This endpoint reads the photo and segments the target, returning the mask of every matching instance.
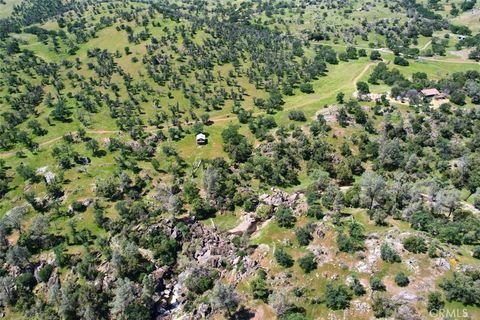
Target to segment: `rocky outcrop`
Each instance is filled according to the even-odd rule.
[[[240,236],[244,234],[250,234],[254,232],[255,232],[258,221],[256,218],[255,213],[246,213],[241,216],[241,222],[234,228],[228,231],[229,234],[238,235]]]
[[[415,294],[411,292],[405,291],[403,291],[397,294],[392,297],[392,301],[396,303],[409,302],[414,302],[422,300],[422,298]]]
[[[272,193],[270,194],[263,194],[259,196],[259,201],[265,204],[270,205],[275,208],[282,206],[290,208],[295,208],[299,201],[303,196],[303,194],[299,192],[295,192],[290,194],[278,189],[273,188],[271,189]]]
[[[225,264],[235,266],[242,262],[242,272],[236,270],[233,281],[237,282],[246,277],[254,274],[256,269],[258,268],[258,263],[247,256],[241,257],[237,255],[237,250],[231,241],[233,235],[228,236],[223,234],[219,234],[214,230],[200,223],[195,223],[192,227],[190,233],[192,240],[184,250],[184,254],[192,260],[201,265],[220,269],[223,273],[227,272],[223,266]]]

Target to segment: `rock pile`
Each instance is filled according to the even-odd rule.
[[[303,194],[299,192],[295,192],[290,194],[278,189],[273,188],[271,189],[272,193],[270,194],[263,194],[259,196],[259,201],[265,204],[270,205],[275,208],[282,206],[289,208],[295,208],[298,202],[303,195]]]
[[[240,236],[244,234],[250,234],[256,231],[257,222],[258,222],[256,218],[255,213],[246,213],[241,215],[241,221],[239,225],[229,231],[230,234],[238,235]]]
[[[194,239],[184,251],[186,256],[204,266],[223,269],[222,264],[236,265],[242,262],[242,268],[243,272],[235,272],[235,282],[239,281],[247,276],[253,275],[258,267],[258,263],[247,256],[245,257],[239,257],[236,251],[237,251],[230,238],[222,234],[216,232],[210,228],[200,223],[195,223],[191,229],[191,238]]]

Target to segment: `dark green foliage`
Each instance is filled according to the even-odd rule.
[[[6,193],[10,190],[9,185],[9,181],[10,179],[8,178],[6,164],[5,165],[5,160],[1,159],[0,160],[0,199],[2,199]]]
[[[239,127],[231,125],[227,128],[222,131],[222,137],[224,144],[224,150],[229,154],[230,158],[236,162],[245,162],[250,156],[252,152],[252,146],[248,141],[245,136],[241,135],[238,131]]]
[[[288,228],[292,228],[296,222],[296,218],[295,218],[291,209],[280,206],[275,213],[275,217],[280,227]]]
[[[455,91],[450,94],[450,101],[458,105],[465,105],[466,101],[465,103],[466,96],[464,92],[462,91],[457,91],[459,90]]]
[[[370,54],[370,59],[376,61],[374,60],[379,60],[381,59],[381,55],[379,51],[377,50],[372,50]]]
[[[223,284],[219,279],[215,285],[211,293],[210,297],[210,301],[214,309],[224,310],[230,316],[238,307],[239,303],[239,298],[232,285]]]
[[[304,311],[302,312],[297,311],[298,308],[292,308],[295,310],[289,310],[278,319],[281,320],[306,320],[307,318],[304,313],[305,313]]]
[[[375,318],[386,318],[391,316],[395,310],[395,306],[393,302],[392,302],[386,297],[382,295],[375,295],[373,298],[372,307],[374,314]]]
[[[358,55],[356,47],[350,46],[346,48],[347,59],[354,59],[352,60],[358,59]]]
[[[345,252],[353,252],[361,250],[364,248],[364,230],[363,226],[355,221],[353,221],[349,227],[349,235],[347,235],[343,232],[338,232],[336,240],[337,244],[340,251]]]
[[[327,307],[333,310],[343,310],[349,307],[350,301],[352,297],[351,293],[345,285],[341,284],[337,284],[333,282],[329,282],[326,286],[325,295],[325,300]]]
[[[257,277],[253,279],[250,283],[250,285],[252,292],[253,296],[255,299],[259,299],[265,302],[268,300],[268,296],[270,295],[271,291],[268,287],[266,280],[266,273],[263,269],[259,269],[259,271]]]
[[[139,302],[133,302],[126,307],[125,312],[125,319],[133,320],[136,319],[148,319],[152,317],[152,312],[150,308],[144,304]]]
[[[353,241],[346,235],[343,233],[339,233],[337,236],[336,240],[339,251],[344,252],[354,252],[355,250],[355,245]]]
[[[361,296],[365,294],[366,292],[365,288],[364,287],[356,276],[353,276],[353,278],[350,288],[356,296]]]
[[[18,288],[25,290],[29,290],[33,289],[36,284],[36,281],[34,276],[31,272],[27,272],[21,274],[16,277],[15,282]]]
[[[449,27],[452,32],[452,33],[462,35],[471,35],[472,32],[471,31],[467,26],[461,25],[455,25],[451,24],[450,27]]]
[[[313,87],[311,83],[303,83],[299,85],[299,87],[301,91],[301,92],[309,94],[314,92]]]
[[[355,183],[352,187],[347,190],[344,197],[344,203],[346,207],[358,207],[360,203],[360,198],[361,188],[359,184]]]
[[[383,260],[390,263],[401,262],[401,259],[399,255],[396,251],[395,249],[394,249],[389,245],[385,243],[384,242],[381,246],[381,256],[382,260]]]
[[[197,198],[192,201],[192,214],[198,219],[203,220],[211,217],[215,214],[216,210],[215,208],[211,206],[208,202],[200,198]]]
[[[370,285],[372,290],[377,291],[385,291],[386,289],[386,287],[380,277],[375,275],[370,278]]]
[[[344,103],[345,93],[341,92],[339,92],[336,96],[336,100],[339,104],[343,104]]]
[[[475,235],[479,224],[479,220],[471,218],[471,215],[459,215],[457,220],[449,220],[441,216],[436,216],[426,210],[422,210],[414,213],[410,218],[410,222],[413,228],[418,230],[427,232],[437,237],[441,240],[453,244],[468,243],[473,244],[472,240],[478,239],[476,237],[470,238],[470,236]]]
[[[193,181],[190,180],[186,182],[185,183],[183,187],[183,193],[185,198],[188,203],[192,203],[192,201],[199,198],[199,194],[200,190],[197,186]]]
[[[294,262],[293,258],[282,248],[277,248],[274,255],[276,260],[278,264],[282,266],[282,267],[289,268],[293,266]]]
[[[177,253],[181,248],[179,243],[175,239],[171,239],[162,232],[158,232],[154,233],[145,234],[141,239],[140,244],[143,247],[150,248],[153,252],[154,258],[159,260],[163,265],[171,265],[175,263],[177,257]]]
[[[443,309],[443,308],[445,304],[442,298],[442,297],[441,293],[437,292],[430,292],[428,295],[427,310],[430,312],[435,312],[440,310]]]
[[[317,264],[315,258],[315,257],[312,253],[308,253],[308,254],[304,256],[298,260],[299,265],[301,268],[305,273],[309,273],[317,268]]]
[[[477,258],[475,259],[480,259],[480,246],[475,246],[473,249],[472,257]]]
[[[361,94],[366,94],[370,93],[369,87],[367,83],[365,82],[358,82],[356,85],[357,89],[360,95]]]
[[[36,174],[35,170],[29,166],[22,163],[17,167],[16,172],[25,180],[30,180],[33,182],[39,182],[40,180]]]
[[[404,58],[399,56],[395,56],[394,60],[394,64],[401,66],[409,66],[409,64],[408,60]]]
[[[395,282],[398,286],[403,287],[408,286],[408,285],[410,282],[408,277],[402,272],[399,272],[395,277]]]
[[[213,287],[216,279],[218,276],[218,272],[214,270],[208,269],[203,267],[199,267],[192,270],[188,278],[186,279],[185,284],[188,289],[189,290],[197,294],[202,294]]]
[[[406,238],[402,241],[405,249],[413,253],[424,253],[427,251],[427,247],[424,239],[420,237],[416,236],[411,236]]]
[[[467,11],[473,9],[477,1],[475,0],[465,0],[461,3],[460,7],[462,11]]]
[[[306,117],[303,111],[299,110],[291,110],[293,111],[289,111],[288,116],[289,119],[291,120],[303,122],[306,121]]]
[[[413,228],[451,246],[465,245],[479,259],[480,219],[462,208],[463,192],[475,193],[480,186],[478,111],[472,104],[480,104],[480,74],[474,70],[432,75],[432,69],[413,73],[398,69],[421,56],[446,55],[453,43],[460,50],[468,50],[470,59],[480,60],[480,38],[467,27],[454,23],[444,10],[445,1],[372,2],[368,9],[373,13],[381,7],[396,14],[395,19],[358,19],[357,6],[347,1],[247,1],[239,5],[229,1],[129,2],[22,0],[9,18],[0,19],[1,102],[0,147],[4,160],[0,160],[0,211],[4,213],[26,201],[24,217],[17,218],[17,208],[4,216],[0,225],[1,295],[5,317],[33,317],[41,319],[148,319],[158,316],[154,299],[160,289],[152,277],[165,269],[164,281],[175,283],[187,260],[197,260],[203,234],[210,231],[210,218],[237,211],[256,212],[258,220],[265,221],[274,214],[279,226],[294,229],[298,221],[293,214],[303,214],[303,197],[291,208],[261,205],[259,195],[276,186],[287,192],[305,191],[309,208],[295,230],[299,246],[310,246],[314,227],[305,223],[329,215],[325,222],[333,226],[339,251],[338,264],[353,253],[356,260],[364,258],[365,229],[351,218],[364,214],[356,209],[365,207],[370,218],[382,230],[406,218]],[[240,303],[233,286],[224,285],[233,273],[246,271],[242,260],[236,265],[222,255],[217,267],[228,272],[220,280],[217,272],[206,268],[188,276],[184,283],[188,290],[184,312],[193,315],[201,304],[210,304],[214,315],[240,319],[243,313],[234,314]],[[306,319],[308,313],[288,299],[309,309],[308,317],[324,316],[311,313],[311,305],[322,303],[335,310],[347,308],[352,295],[365,295],[365,289],[356,277],[349,287],[330,282],[322,300],[309,284],[299,284],[292,270],[284,270],[292,288],[278,313],[278,319]],[[353,75],[370,61],[376,62],[367,82],[356,83],[359,94],[368,94],[370,84],[391,94],[365,104],[352,98],[346,82],[328,92],[319,85],[346,76],[323,78],[332,64],[344,64],[330,70]],[[478,306],[478,274],[466,273],[442,282],[447,299]],[[252,296],[270,304],[270,275],[262,271],[250,283]],[[430,109],[419,91],[433,87],[448,95],[453,104]],[[402,317],[393,311],[399,307],[375,292],[372,305],[376,317]],[[253,251],[246,235],[231,238],[237,257],[249,257]],[[76,277],[59,277],[60,287],[44,288],[54,273],[54,266],[74,271]],[[280,267],[291,268],[295,261],[284,249],[276,247],[274,256]],[[107,276],[98,271],[106,264],[117,281],[107,290],[94,285]],[[385,243],[379,248],[384,262],[400,263],[400,255]],[[425,252],[426,242],[406,238],[404,247],[414,253]],[[452,16],[474,7],[474,1],[450,2]],[[306,273],[317,268],[312,253],[297,261]],[[351,43],[341,54],[317,41]],[[393,51],[396,66],[383,63],[379,47]],[[55,264],[42,266],[39,256],[54,248]],[[429,297],[429,310],[439,310],[445,305],[441,296]],[[209,145],[197,147],[193,135],[204,131],[209,137]],[[113,50],[103,47],[105,35],[122,39]],[[47,166],[58,177],[46,183],[39,167]],[[441,256],[440,244],[429,243],[428,258]],[[223,144],[229,163],[217,154],[219,127]],[[470,36],[463,40],[435,36],[446,31]],[[431,45],[423,51],[418,36],[431,38]],[[409,284],[406,275],[396,274],[397,285]],[[316,91],[319,97],[283,98]],[[371,280],[372,289],[385,290],[381,280]],[[35,220],[39,213],[47,220],[44,229]],[[297,240],[287,251],[298,258]],[[369,43],[370,49],[356,48],[354,42]],[[390,98],[401,100],[412,108],[389,102]],[[342,62],[362,58],[352,68]],[[329,102],[336,93],[336,106],[319,104]],[[31,274],[38,271],[39,291]],[[222,232],[223,221],[210,232]],[[304,102],[318,109],[301,109]],[[475,194],[473,204],[480,208],[480,201]],[[99,229],[91,229],[92,217]],[[340,25],[327,25],[334,18]],[[316,111],[316,119],[307,119]]]
[[[38,275],[39,279],[43,282],[47,282],[49,279],[54,269],[52,265],[48,264],[46,264],[39,270]]]
[[[480,279],[480,274],[477,270],[476,272],[458,273],[459,272],[454,273],[452,278],[448,278],[443,281],[440,286],[446,293],[446,299],[449,301],[457,301],[462,303],[465,305],[473,305],[480,306],[480,296],[478,293],[478,285],[476,284]]]
[[[302,228],[298,228],[295,232],[298,241],[301,246],[307,246],[313,238],[312,233],[314,231],[314,227],[312,224],[308,224]]]
[[[314,204],[310,206],[309,207],[306,214],[307,214],[307,216],[321,220],[324,216],[320,205]]]

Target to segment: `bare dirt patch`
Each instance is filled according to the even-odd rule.
[[[451,54],[456,56],[460,57],[461,60],[468,60],[469,55],[473,48],[466,48],[466,49],[454,51],[450,51]]]

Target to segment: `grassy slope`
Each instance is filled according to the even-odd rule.
[[[297,92],[295,96],[285,98],[284,111],[277,114],[275,118],[279,124],[289,124],[286,110],[301,109],[310,118],[326,104],[334,103],[336,94],[341,91],[349,95],[355,91],[355,80],[366,80],[371,69],[367,67],[370,62],[366,57],[361,59],[329,67],[328,75],[313,82],[315,93],[308,95]],[[209,138],[209,145],[202,147],[196,147],[193,134],[188,135],[180,141],[173,144],[189,164],[201,158],[211,158],[224,155],[220,135],[222,130],[230,123],[238,123],[235,116],[230,113],[230,109],[227,105],[222,110],[213,112],[214,124],[206,128]],[[69,202],[92,196],[91,185],[96,179],[107,177],[113,172],[116,154],[109,154],[102,158],[92,158],[93,162],[88,169],[88,173],[78,173],[77,168],[66,172],[66,178],[70,180],[66,187]],[[86,59],[86,51],[98,47],[113,51],[118,50],[122,52],[124,47],[129,45],[134,55],[118,59],[118,63],[136,79],[141,79],[138,71],[143,69],[140,62],[134,65],[129,59],[133,56],[141,56],[145,51],[144,44],[128,45],[125,32],[117,32],[113,26],[98,33],[98,37],[83,45],[78,54],[82,59]],[[436,79],[455,72],[471,69],[480,70],[480,65],[435,61],[411,62],[410,67],[397,67],[407,76],[420,71],[428,73],[430,77]],[[266,244],[270,245],[289,238],[294,244],[290,251],[296,259],[306,253],[305,249],[298,246],[292,231],[280,228],[272,221],[261,232],[259,237],[252,241],[256,244]],[[296,265],[293,269],[293,276],[299,284],[312,283],[314,291],[308,294],[312,297],[320,296],[326,283],[325,279],[316,275],[335,266],[329,264],[309,275],[304,275]],[[8,165],[14,168],[23,161],[36,168],[51,164],[50,145],[46,145],[34,156],[30,154],[26,160],[10,156],[6,157]],[[66,56],[53,53],[49,47],[37,42],[34,36],[27,35],[19,35],[28,42],[25,46],[47,60],[57,61]],[[16,188],[8,194],[8,198],[0,203],[0,212],[4,212],[14,204],[20,204],[23,191],[23,182],[17,177],[13,184]],[[92,130],[117,130],[116,125],[107,112],[102,111],[93,118]],[[54,127],[49,127],[49,132],[46,136],[36,139],[39,143],[54,139],[76,128],[78,123],[71,124],[58,124]],[[85,213],[77,214],[75,218],[83,228],[90,229],[96,235],[104,234],[93,223],[93,212],[90,208]],[[227,214],[214,219],[214,223],[222,230],[226,230],[238,223],[236,214]],[[305,305],[309,316],[313,317],[327,312],[324,305]],[[364,212],[352,212],[359,221],[365,225],[368,232],[378,231],[375,226],[370,225]],[[63,234],[67,228],[67,218],[54,221],[53,228]],[[260,94],[243,79],[241,84],[246,88],[251,98]],[[143,105],[146,119],[152,112],[151,102]],[[163,26],[170,25],[169,21],[159,28],[150,28],[155,36],[161,35]],[[397,268],[388,269],[382,269],[386,276],[392,277]],[[88,135],[100,140],[112,134],[90,134]],[[334,240],[328,237],[321,245],[335,246]],[[375,86],[371,89],[376,92],[383,92],[386,88],[382,86]],[[75,145],[78,151],[87,154],[83,145]],[[268,265],[276,273],[281,271],[278,266]],[[382,54],[385,59],[393,61],[393,55]],[[339,269],[341,278],[347,275],[348,271]],[[43,120],[49,110],[44,111],[39,119]],[[447,304],[451,308],[459,308],[457,304]],[[421,39],[419,46],[426,44],[426,39]],[[43,186],[38,186],[36,192],[42,192]],[[228,67],[222,67],[222,72],[228,72]],[[181,95],[176,95],[176,100],[182,100]],[[55,28],[55,24],[47,24],[50,28]],[[300,220],[298,225],[304,224],[306,220]],[[252,106],[251,101],[247,100],[246,105]],[[4,6],[0,10],[0,15],[4,13]],[[248,129],[242,128],[242,132],[247,133]],[[408,227],[401,225],[402,231]],[[330,17],[334,20],[339,17]],[[273,258],[270,252],[269,259]],[[168,102],[165,98],[164,105]],[[342,312],[336,312],[340,316]]]
[[[371,70],[368,66],[371,62],[366,58],[360,59],[329,66],[329,73],[313,82],[315,93],[309,95],[296,92],[295,96],[285,98],[284,112],[280,112],[274,117],[279,124],[289,124],[286,110],[297,109],[302,109],[310,118],[326,104],[334,103],[336,94],[341,91],[349,95],[355,90],[355,82],[359,80],[366,80]],[[213,125],[206,128],[209,138],[209,145],[202,147],[196,147],[193,134],[188,135],[180,141],[174,144],[188,163],[192,163],[196,160],[204,157],[211,158],[223,154],[220,133],[230,123],[238,123],[229,106],[225,106],[222,110],[212,112],[211,116],[214,121]],[[439,78],[449,73],[471,69],[480,70],[480,66],[476,64],[466,64],[427,60],[420,62],[412,61],[410,67],[398,67],[407,77],[415,72],[422,71],[428,73],[431,78]],[[98,32],[98,37],[91,40],[81,47],[78,54],[84,62],[87,50],[97,47],[122,51],[125,46],[129,45],[125,33],[116,31],[114,27],[110,27]],[[104,109],[93,117],[90,136],[100,139],[112,135],[108,133],[92,133],[101,130],[117,130],[115,123],[110,117],[108,111]],[[41,155],[48,156],[52,143],[42,147],[38,156],[29,156],[27,160],[8,157],[8,164],[14,168],[22,161],[28,161],[33,167],[48,166],[50,159]],[[58,123],[53,127],[48,127],[49,133],[42,137],[36,138],[36,142],[43,143],[51,141],[79,127],[78,122],[64,124]],[[48,60],[57,61],[62,58],[51,51],[49,47],[37,42],[34,36],[22,35],[28,42],[27,47]],[[140,79],[138,70],[144,70],[140,62],[134,64],[125,55],[117,61],[124,69],[129,71],[136,80]],[[241,84],[246,87],[249,95],[245,104],[247,108],[252,105],[250,97],[259,96],[259,92],[244,79],[240,79]],[[101,166],[103,171],[108,172],[112,159],[107,158],[95,159],[90,169],[94,171],[96,166]],[[130,46],[134,55],[141,56],[144,52],[145,44]],[[151,103],[142,104],[146,119],[153,110]],[[79,185],[89,185],[94,181],[89,177],[80,177]],[[12,201],[21,196],[22,190],[18,189],[8,195]],[[40,110],[40,121],[44,122],[50,110]],[[384,86],[372,87],[375,92],[386,91]],[[383,57],[388,60],[392,60],[394,55],[382,53]],[[161,28],[151,31],[159,37],[162,33]],[[86,75],[93,75],[84,67],[80,72]],[[226,74],[230,68],[222,66],[221,71]],[[90,192],[79,192],[80,196],[88,196]],[[337,50],[341,50],[343,46],[337,45]],[[16,185],[20,186],[20,181],[15,181]],[[176,100],[183,98],[176,95]],[[168,103],[168,98],[162,103]]]
[[[12,12],[14,8],[14,6],[21,3],[23,1],[21,0],[4,0],[5,2],[5,4],[0,4],[0,19],[8,17]]]

